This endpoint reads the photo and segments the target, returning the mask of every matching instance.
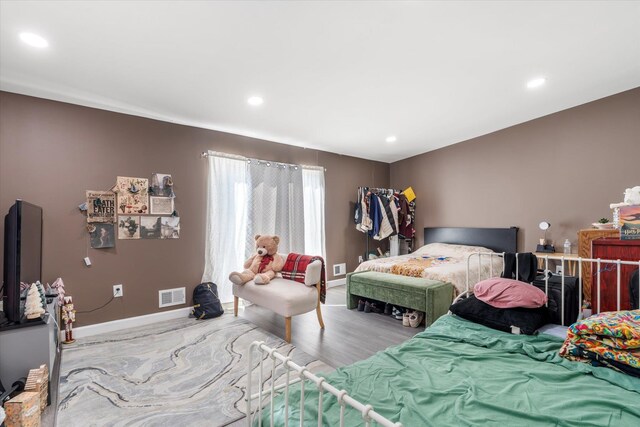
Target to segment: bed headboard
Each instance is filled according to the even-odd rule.
[[[518,227],[502,228],[484,228],[450,227],[431,227],[429,228],[424,228],[424,244],[433,243],[442,243],[457,244],[475,246],[482,246],[497,252],[517,252],[517,239]]]

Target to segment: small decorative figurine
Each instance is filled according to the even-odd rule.
[[[61,278],[57,278],[53,283],[50,288],[57,290],[58,299],[58,303],[61,307],[64,303],[65,292],[63,280]]]
[[[62,318],[65,324],[65,339],[62,343],[69,344],[75,342],[73,335],[72,325],[75,321],[75,311],[71,296],[64,296],[64,304],[62,307]]]
[[[45,311],[42,305],[40,293],[37,286],[34,282],[29,289],[26,300],[25,307],[25,314],[28,320],[34,319],[41,318]]]

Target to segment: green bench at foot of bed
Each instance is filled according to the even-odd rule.
[[[423,278],[410,277],[372,271],[348,273],[346,286],[347,294],[347,309],[357,308],[358,300],[364,297],[386,302],[401,307],[405,307],[424,312],[426,326],[430,326],[436,319],[447,313],[453,299],[454,288],[452,284]]]

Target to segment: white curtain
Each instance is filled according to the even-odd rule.
[[[280,237],[279,252],[284,254],[295,252],[326,257],[325,240],[325,188],[323,168],[297,166],[227,155],[210,151],[208,157],[209,167],[207,193],[205,264],[202,282],[213,282],[218,285],[220,301],[225,303],[233,300],[232,285],[227,276],[233,271],[241,271],[244,261],[255,252],[254,234],[276,234]]]
[[[228,278],[229,273],[236,270],[241,270],[245,259],[245,245],[247,230],[247,160],[240,158],[233,158],[216,156],[210,153],[208,157],[209,167],[207,191],[205,264],[202,282],[213,282],[217,284],[221,303],[233,301],[232,285]]]
[[[286,254],[291,252],[303,253],[305,249],[305,223],[302,168],[298,166],[252,159],[248,164],[249,191],[248,196],[248,215],[246,251],[247,257],[254,253],[254,235],[259,234],[272,234],[280,236],[279,252]]]
[[[321,255],[326,261],[325,228],[325,193],[324,168],[310,168],[304,167],[302,171],[304,202],[304,253],[310,255]]]

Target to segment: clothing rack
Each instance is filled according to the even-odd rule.
[[[394,195],[402,195],[403,191],[398,189],[390,188],[382,188],[361,186],[363,187],[357,187],[358,201],[356,201],[356,211],[355,215],[357,218],[358,212],[358,206],[361,196],[370,193],[372,193],[379,197],[384,195],[387,199]],[[365,261],[369,259],[369,251],[370,231],[366,231],[365,234],[366,250],[364,258]],[[411,214],[415,217],[415,202],[411,202],[412,208]],[[389,237],[398,235],[399,230],[395,230],[396,232],[390,236],[385,237],[379,240],[383,240]],[[405,238],[405,241],[410,241],[413,239],[413,235],[411,238]],[[394,227],[399,229],[399,224],[395,224]]]

